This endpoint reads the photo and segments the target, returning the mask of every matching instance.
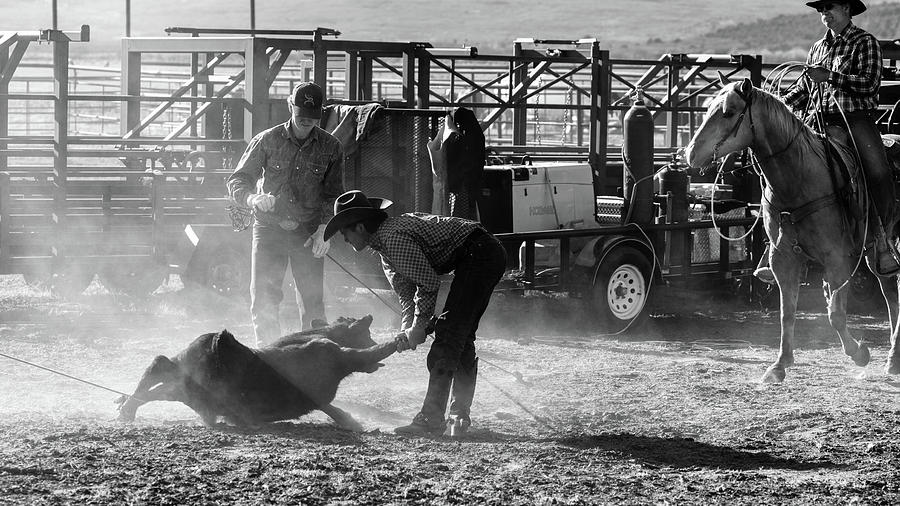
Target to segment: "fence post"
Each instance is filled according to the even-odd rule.
[[[5,273],[9,272],[10,250],[9,237],[10,221],[9,217],[10,213],[10,174],[6,172],[0,172],[0,273]]]
[[[161,243],[165,237],[165,197],[166,174],[154,172],[152,182],[150,199],[152,223],[151,255],[154,259],[158,259],[163,256],[165,249]]]

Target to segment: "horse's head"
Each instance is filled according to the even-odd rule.
[[[685,159],[692,168],[706,167],[725,155],[741,150],[749,146],[753,140],[752,121],[746,118],[755,91],[750,79],[745,80],[726,85],[711,101],[702,124],[689,143],[685,152]]]

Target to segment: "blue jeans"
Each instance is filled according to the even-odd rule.
[[[282,288],[287,267],[290,264],[295,284],[298,301],[302,301],[301,320],[303,329],[309,329],[314,319],[325,320],[323,296],[324,258],[314,258],[311,248],[303,246],[311,233],[308,227],[301,225],[293,231],[283,230],[279,226],[256,223],[253,228],[253,235],[251,255],[251,316],[258,347],[267,344],[282,336],[278,312],[283,296]]]
[[[446,314],[435,325],[435,338],[427,358],[427,365],[429,372],[436,367],[449,371],[473,369],[476,357],[474,343],[479,322],[487,307],[494,288],[502,277],[506,267],[506,252],[498,240],[487,232],[471,237],[458,249],[454,275],[448,296],[443,309]]]
[[[868,193],[884,226],[888,226],[894,210],[894,203],[895,199],[893,177],[893,170],[887,158],[882,139],[876,125],[872,112],[866,111],[856,111],[846,113],[847,121],[861,159],[861,164],[865,174]],[[837,114],[829,114],[825,118],[828,134],[853,146],[848,137],[843,117]]]

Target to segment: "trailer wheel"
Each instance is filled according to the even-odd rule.
[[[155,262],[150,262],[145,265],[135,266],[106,266],[100,274],[102,283],[110,290],[135,297],[144,297],[153,293],[165,280],[168,273],[167,268]]]
[[[603,258],[596,269],[592,289],[591,306],[606,331],[613,333],[634,329],[647,319],[646,307],[650,292],[649,292],[652,269],[652,264],[645,254],[631,246],[622,246],[615,249]]]
[[[93,281],[94,275],[92,270],[81,267],[70,267],[52,274],[46,284],[49,288],[52,295],[65,299],[71,299],[80,295],[88,286]]]
[[[226,297],[249,297],[249,283],[250,279],[249,258],[246,254],[242,254],[231,248],[217,251],[206,263],[205,276],[205,286]]]

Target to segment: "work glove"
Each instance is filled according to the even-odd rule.
[[[264,194],[252,194],[247,197],[247,206],[262,212],[270,212],[275,208],[276,197],[268,193]]]
[[[325,240],[324,237],[325,225],[320,225],[314,233],[307,240],[304,244],[304,247],[312,247],[314,257],[319,258],[324,257],[330,249],[330,240]]]

